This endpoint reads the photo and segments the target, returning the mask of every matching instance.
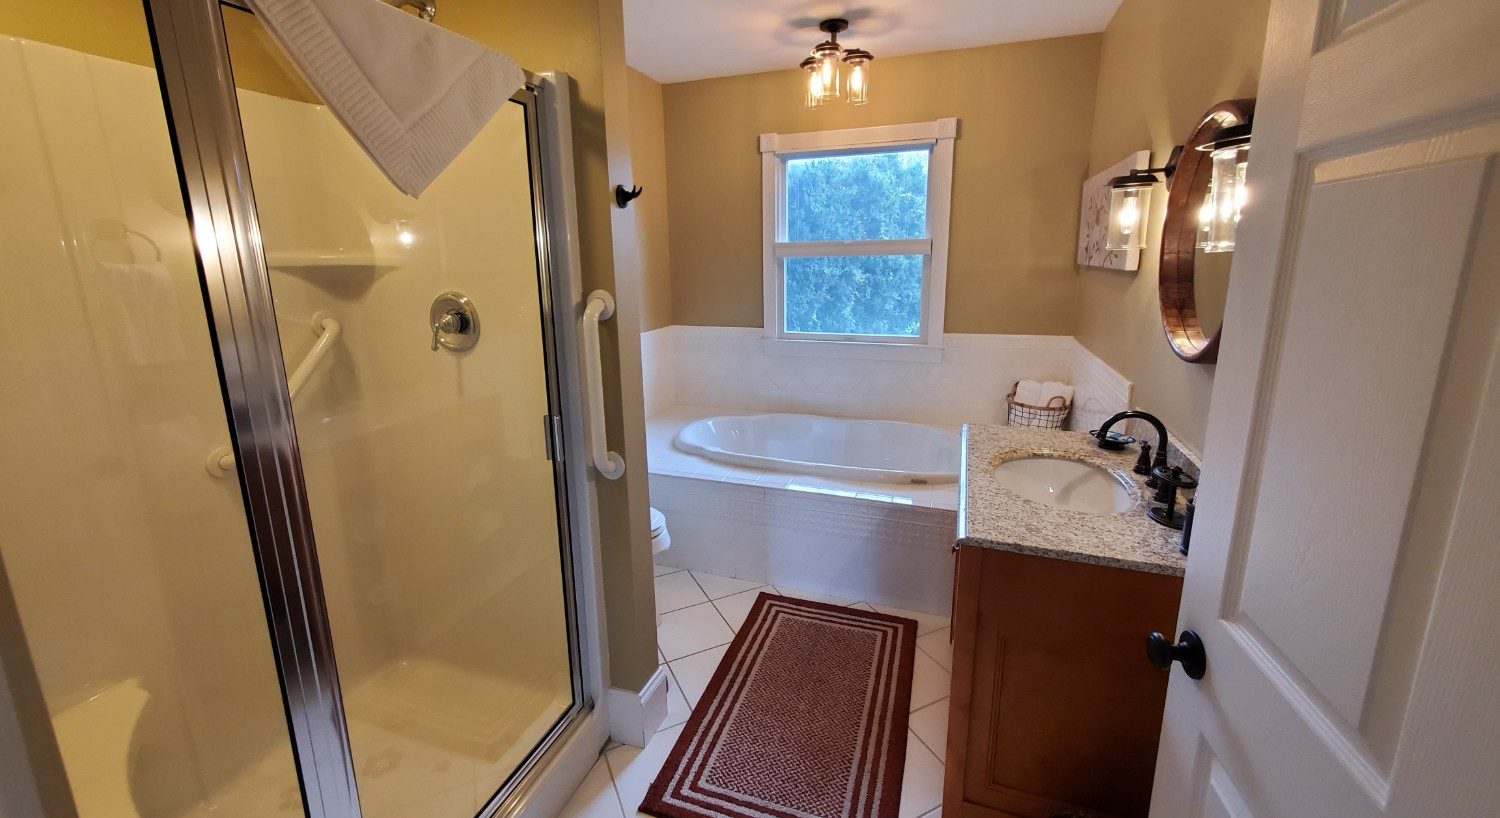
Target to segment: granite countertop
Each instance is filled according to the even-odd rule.
[[[978,424],[964,426],[958,533],[961,544],[1161,574],[1182,576],[1186,559],[1178,550],[1181,532],[1156,524],[1144,514],[1152,490],[1145,488],[1145,477],[1131,471],[1139,452],[1134,445],[1121,452],[1100,449],[1088,433]],[[1129,510],[1121,513],[1099,514],[1056,508],[1027,500],[998,484],[993,472],[1004,461],[1039,454],[1075,460],[1109,469],[1130,482],[1136,504]]]

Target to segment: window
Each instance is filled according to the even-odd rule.
[[[930,123],[802,134],[762,136],[765,196],[765,324],[772,341],[821,342],[872,349],[873,345],[940,348],[941,342],[953,142],[956,119]]]

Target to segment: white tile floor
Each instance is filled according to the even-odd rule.
[[[660,659],[669,671],[668,719],[644,749],[616,744],[608,747],[562,813],[563,818],[624,818],[635,815],[650,782],[655,778],[712,675],[758,594],[762,591],[910,617],[918,622],[918,648],[915,660],[912,705],[899,818],[940,818],[951,657],[948,618],[845,599],[658,565],[656,572]]]

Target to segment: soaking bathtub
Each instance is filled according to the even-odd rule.
[[[928,425],[884,420],[859,420],[790,413],[773,413],[749,415],[708,417],[687,423],[673,440],[677,449],[728,464],[867,482],[937,484],[957,482],[961,442],[956,431]]]

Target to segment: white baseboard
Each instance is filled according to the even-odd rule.
[[[667,713],[668,687],[666,667],[660,666],[639,692],[611,687],[608,694],[608,709],[610,734],[612,739],[623,744],[643,747],[665,720]]]

